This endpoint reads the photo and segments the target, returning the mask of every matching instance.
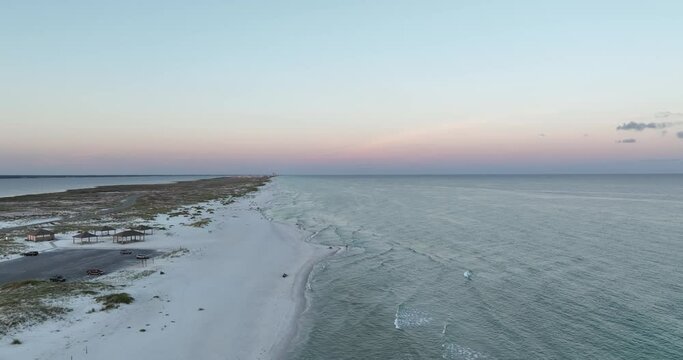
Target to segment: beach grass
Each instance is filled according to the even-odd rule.
[[[18,327],[42,322],[50,319],[59,317],[69,312],[69,308],[59,304],[59,300],[69,297],[96,294],[111,288],[111,286],[95,282],[75,282],[57,283],[41,280],[25,280],[5,284],[0,287],[0,335],[6,335],[13,329]]]
[[[202,219],[201,219],[192,223],[188,224],[188,226],[200,228],[202,228],[210,224],[211,223],[211,219],[209,218],[204,218]]]
[[[174,258],[179,257],[186,254],[190,252],[190,250],[186,248],[182,247],[179,248],[165,253],[161,255],[160,254],[160,258]]]
[[[145,270],[136,272],[129,277],[130,280],[137,280],[151,275],[157,272],[156,270],[152,270],[149,269]]]
[[[25,250],[26,246],[16,241],[12,238],[6,239],[3,235],[0,239],[0,256],[7,255],[19,254]]]
[[[96,301],[102,304],[102,310],[108,310],[118,308],[122,304],[131,304],[135,299],[128,293],[123,292],[121,293],[116,293],[104,295],[96,297]]]
[[[271,179],[265,175],[253,177],[222,177],[164,184],[116,185],[82,189],[69,190],[64,192],[37,194],[0,198],[0,221],[6,221],[57,218],[61,219],[46,225],[57,233],[62,233],[101,226],[102,221],[115,226],[121,227],[130,222],[140,220],[152,220],[160,214],[169,214],[169,217],[182,215],[187,216],[200,216],[205,207],[195,206],[190,209],[184,207],[213,200],[217,200],[226,206],[236,198],[256,190]],[[16,245],[4,244],[0,243],[0,255],[15,253],[19,251]],[[6,235],[21,237],[25,234],[25,225],[5,230]],[[195,226],[204,226],[200,219]]]

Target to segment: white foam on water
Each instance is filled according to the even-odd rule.
[[[421,326],[425,325],[431,322],[432,318],[426,313],[422,311],[414,309],[402,307],[398,304],[397,309],[395,316],[394,324],[396,329],[402,329]]]
[[[443,349],[443,353],[442,358],[449,360],[466,360],[489,359],[493,359],[486,355],[477,351],[467,347],[461,346],[455,343],[442,344]]]

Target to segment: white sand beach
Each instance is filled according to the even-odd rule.
[[[339,250],[310,244],[303,241],[304,234],[292,226],[270,222],[256,208],[270,199],[270,191],[266,188],[252,197],[245,197],[228,206],[217,206],[210,225],[200,229],[177,225],[151,236],[146,242],[134,244],[136,248],[169,249],[185,248],[190,250],[182,256],[157,259],[146,267],[157,272],[133,281],[126,269],[106,276],[109,281],[126,285],[122,290],[135,297],[134,303],[109,311],[88,312],[91,308],[100,309],[91,297],[71,299],[68,305],[74,309],[65,319],[36,325],[4,338],[0,348],[0,359],[149,359],[279,359],[295,332],[297,316],[306,303],[303,294],[310,271],[315,263]],[[121,249],[120,245],[103,242],[92,246],[98,248],[109,247]],[[12,338],[21,339],[22,345],[8,345]],[[68,246],[72,240],[61,240],[58,246]],[[282,278],[284,272],[290,276]]]

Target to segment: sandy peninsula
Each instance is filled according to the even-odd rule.
[[[173,255],[155,259],[153,264],[119,271],[105,276],[103,281],[119,286],[136,299],[133,303],[103,312],[92,297],[83,296],[64,300],[74,310],[61,319],[48,321],[16,331],[4,337],[0,346],[0,359],[167,359],[270,359],[281,358],[295,332],[297,316],[304,306],[305,285],[313,265],[325,257],[334,254],[339,249],[317,246],[303,241],[305,235],[293,226],[268,221],[258,210],[272,199],[271,187],[267,185],[258,192],[241,198],[226,206],[217,202],[209,224],[202,228],[183,226],[184,218],[160,215],[154,221],[167,229],[134,246],[164,251]],[[121,249],[120,245],[103,242],[87,246]],[[80,246],[68,241],[55,242],[58,247]],[[20,339],[21,345],[10,345],[11,339]]]

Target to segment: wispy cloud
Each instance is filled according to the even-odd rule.
[[[659,112],[655,114],[655,117],[658,118],[663,118],[674,117],[683,116],[683,113],[679,113],[668,111],[662,111],[664,112]]]
[[[635,143],[637,142],[636,139],[630,138],[626,138],[628,139],[624,139],[616,141],[618,143],[624,143],[626,144]]]
[[[616,130],[629,130],[642,131],[646,129],[662,129],[680,124],[680,122],[676,123],[672,122],[662,122],[656,123],[652,122],[648,123],[639,123],[631,121],[631,122],[621,124],[621,125],[617,126]]]
[[[646,129],[663,129],[674,126],[683,125],[683,121],[654,122],[639,122],[631,121],[627,123],[623,123],[617,126],[616,130],[627,130],[642,131]],[[683,117],[683,113],[667,111],[663,111],[654,114],[654,117],[659,119],[668,118],[679,118]]]

